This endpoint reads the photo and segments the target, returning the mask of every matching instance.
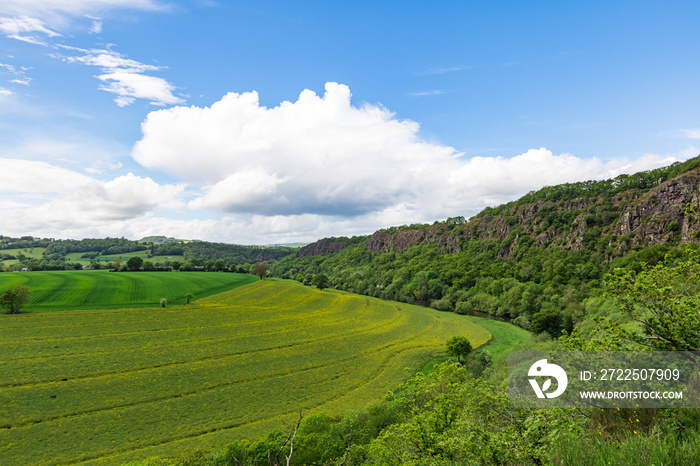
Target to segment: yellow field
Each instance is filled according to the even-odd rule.
[[[381,400],[385,393],[407,379],[427,359],[444,351],[444,343],[452,335],[466,335],[475,347],[489,341],[490,333],[463,316],[360,296],[319,291],[288,282],[261,281],[179,307],[70,311],[0,316],[0,438],[0,464],[35,464],[94,463],[111,464],[200,447],[221,446],[239,437],[254,437],[294,416],[300,410],[338,414]]]

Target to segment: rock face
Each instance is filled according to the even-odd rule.
[[[368,240],[367,250],[375,253],[402,252],[420,244],[435,244],[439,252],[453,254],[459,252],[462,246],[473,239],[500,241],[499,256],[509,256],[524,237],[538,247],[560,247],[581,250],[589,242],[607,238],[612,253],[623,254],[638,246],[697,241],[700,236],[700,167],[664,182],[659,182],[649,190],[629,189],[608,198],[584,197],[566,200],[537,201],[530,203],[517,203],[495,214],[482,215],[467,222],[452,223],[448,221],[427,226],[399,228],[375,232]],[[320,240],[301,249],[296,256],[324,254],[342,250],[349,243],[336,240]]]
[[[374,233],[370,238],[366,249],[372,252],[403,252],[414,246],[425,243],[433,243],[437,244],[438,250],[443,253],[453,254],[459,251],[460,247],[459,242],[459,232],[446,231],[444,224],[438,224],[426,228],[414,229],[410,228],[397,231],[394,234],[381,231]]]
[[[661,184],[644,195],[626,209],[620,217],[615,229],[617,234],[625,237],[631,247],[642,244],[661,244],[671,242],[677,239],[683,242],[697,241],[700,234],[700,225],[698,221],[700,213],[700,172],[695,170]]]
[[[307,245],[303,247],[297,252],[296,257],[321,255],[319,254],[335,253],[340,251],[348,245],[348,241],[335,241],[324,239]]]

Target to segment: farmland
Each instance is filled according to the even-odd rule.
[[[31,291],[31,302],[25,309],[32,311],[90,309],[141,306],[157,306],[163,297],[171,304],[185,304],[184,294],[193,293],[197,299],[255,281],[256,277],[246,274],[239,274],[204,272],[128,272],[112,273],[105,271],[40,271],[24,273],[0,273],[0,293],[17,285],[27,285]]]
[[[195,448],[221,446],[239,437],[254,437],[292,417],[301,409],[340,415],[378,401],[430,358],[443,352],[445,342],[451,335],[466,335],[475,347],[488,342],[492,334],[465,316],[355,295],[321,291],[284,281],[259,281],[185,305],[162,308],[98,309],[0,316],[0,449],[0,464],[116,463]]]

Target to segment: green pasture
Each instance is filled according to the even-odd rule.
[[[9,249],[0,249],[0,253],[5,254],[16,256],[19,254],[23,254],[25,256],[30,258],[41,259],[46,248],[40,247],[32,248],[23,249],[25,248]]]
[[[163,297],[171,304],[182,304],[186,302],[184,295],[190,292],[198,299],[255,281],[257,277],[246,274],[241,274],[206,272],[110,272],[105,270],[79,271],[56,271],[12,272],[0,273],[0,293],[18,285],[27,285],[31,291],[31,301],[24,310],[35,311],[89,309],[141,306],[157,306]]]
[[[185,260],[182,255],[169,256],[155,256],[149,257],[150,249],[117,254],[105,255],[97,255],[94,259],[82,258],[85,253],[72,253],[66,254],[67,263],[80,263],[86,266],[95,260],[104,264],[114,261],[116,259],[121,258],[124,263],[131,257],[139,257],[146,261],[150,261],[154,263],[158,262],[163,263],[167,260],[174,261],[176,260],[181,261]]]
[[[0,249],[0,254],[8,254],[16,257],[18,254],[22,254],[28,258],[40,260],[43,258],[43,253],[46,248],[40,247],[34,248],[28,248],[25,250],[24,248],[8,249]],[[20,261],[17,260],[0,260],[0,262],[3,266],[16,264]]]
[[[218,448],[238,438],[253,438],[296,418],[300,410],[342,415],[351,410],[379,402],[389,390],[395,389],[419,368],[424,361],[444,352],[445,340],[454,335],[466,335],[476,348],[488,342],[492,334],[465,316],[361,296],[321,291],[285,281],[259,281],[185,305],[157,308],[108,309],[0,315],[0,449],[0,464],[115,464],[197,448]]]

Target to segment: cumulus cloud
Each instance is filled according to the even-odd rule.
[[[329,82],[322,97],[309,90],[303,91],[296,102],[284,102],[273,109],[260,106],[257,92],[231,93],[209,108],[177,107],[150,113],[142,127],[144,136],[135,146],[133,156],[143,166],[169,171],[185,179],[203,183],[204,195],[190,203],[192,207],[213,209],[225,212],[249,212],[270,215],[289,215],[319,213],[327,215],[356,216],[392,205],[403,199],[419,197],[432,183],[425,170],[448,163],[458,154],[453,148],[426,143],[418,138],[419,125],[414,122],[397,120],[391,112],[377,105],[352,106],[349,87]]]
[[[327,236],[367,234],[387,226],[429,222],[459,215],[471,217],[486,207],[505,203],[546,185],[612,177],[663,166],[698,154],[691,146],[677,154],[660,155],[648,154],[634,159],[606,161],[555,153],[545,148],[531,149],[509,157],[469,157],[450,147],[422,140],[418,123],[400,119],[379,104],[354,105],[348,87],[329,82],[322,97],[306,89],[297,100],[270,108],[260,105],[257,93],[229,94],[208,108],[176,107],[151,112],[142,125],[143,137],[133,148],[133,158],[149,169],[169,172],[183,181],[179,184],[160,184],[150,178],[128,174],[104,181],[82,168],[80,172],[57,166],[62,156],[43,162],[0,158],[0,216],[5,234],[74,237],[122,235],[133,239],[152,234],[249,244],[260,244],[315,240]],[[86,152],[39,141],[23,150],[21,157],[32,158],[33,154]],[[139,63],[117,55],[85,58],[91,63],[113,63],[139,71]]]
[[[633,160],[603,161],[595,158],[585,159],[568,154],[555,154],[546,148],[532,149],[511,157],[467,157],[451,147],[427,142],[420,138],[418,123],[398,119],[386,108],[374,104],[352,105],[349,87],[335,83],[326,83],[324,96],[305,89],[295,102],[284,102],[273,108],[261,106],[257,92],[229,93],[210,107],[178,107],[152,112],[142,124],[143,137],[134,147],[132,155],[142,166],[168,172],[200,188],[199,194],[188,204],[191,209],[218,211],[228,216],[239,235],[266,232],[277,240],[313,239],[326,234],[363,234],[386,226],[432,221],[454,215],[473,216],[485,207],[507,202],[546,185],[605,178],[663,166],[692,155],[663,156],[650,154]],[[225,222],[218,219],[218,231],[226,231]]]
[[[184,191],[184,185],[160,185],[150,178],[137,176],[131,173],[106,181],[99,180],[74,171],[43,162],[24,160],[0,158],[3,175],[3,179],[0,183],[0,197],[11,200],[0,205],[4,229],[18,229],[28,232],[40,230],[53,237],[64,228],[73,228],[79,226],[86,228],[97,225],[108,227],[114,221],[126,221],[149,215],[152,211],[162,208],[179,208],[182,202],[177,198]]]
[[[86,185],[91,182],[91,178],[74,171],[63,168],[44,162],[18,159],[0,158],[0,168],[2,166],[3,178],[0,182],[0,191],[11,191],[27,193],[64,193],[78,186]]]

